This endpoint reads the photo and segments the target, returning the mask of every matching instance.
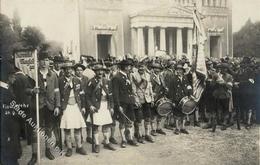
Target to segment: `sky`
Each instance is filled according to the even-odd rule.
[[[12,18],[13,11],[15,7],[17,7],[22,21],[22,26],[32,25],[33,26],[38,26],[44,33],[47,38],[51,40],[62,40],[67,36],[62,35],[55,30],[59,29],[64,31],[68,31],[62,24],[64,20],[69,21],[69,19],[64,19],[64,6],[59,2],[64,0],[47,0],[42,3],[31,3],[37,0],[0,0],[2,9],[2,12]],[[260,0],[232,0],[233,27],[233,32],[237,32],[245,23],[250,17],[253,22],[260,21]],[[68,9],[68,4],[65,7]],[[50,3],[52,7],[49,7]],[[72,27],[71,26],[70,31]]]
[[[237,32],[245,23],[249,18],[250,18],[252,22],[260,21],[260,0],[232,0],[232,5],[233,23],[233,32]]]

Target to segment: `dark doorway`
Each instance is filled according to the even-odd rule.
[[[98,52],[98,59],[106,59],[109,57],[111,50],[110,52],[111,48],[111,35],[97,35]]]
[[[219,58],[220,56],[220,36],[211,36],[210,39],[210,57]]]

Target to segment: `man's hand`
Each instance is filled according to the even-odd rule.
[[[123,112],[123,109],[120,105],[119,107],[119,111],[122,112]]]
[[[54,110],[54,116],[58,116],[60,112],[59,108],[57,106]]]
[[[95,113],[96,111],[96,107],[92,106],[90,106],[90,113]]]
[[[154,105],[154,101],[151,102],[151,107],[154,107],[155,103]]]
[[[33,94],[36,94],[40,92],[39,88],[38,88],[34,87],[36,88],[31,89],[31,93]]]
[[[111,109],[109,110],[112,116],[114,113],[114,109],[113,108],[109,108]]]
[[[82,114],[85,114],[86,113],[86,109],[84,108],[81,109]]]

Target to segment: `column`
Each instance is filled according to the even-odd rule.
[[[173,31],[171,30],[169,30],[169,55],[173,55]]]
[[[187,55],[189,60],[193,59],[192,58],[192,46],[193,42],[192,37],[193,36],[192,29],[189,28],[187,32]]]
[[[148,30],[148,54],[149,56],[153,56],[155,52],[155,44],[154,41],[155,43],[154,36],[154,28],[153,27],[149,27]]]
[[[213,0],[208,0],[210,1],[209,6],[213,7],[214,5],[214,4]]]
[[[137,32],[136,28],[131,28],[131,48],[132,54],[136,54],[137,52],[136,46],[138,45],[136,45],[137,41],[136,43],[137,39]]]
[[[165,39],[166,35],[165,28],[162,28],[161,26],[160,31],[160,50],[166,51],[166,37]]]
[[[208,0],[204,0],[204,6],[208,6]]]
[[[177,28],[177,59],[180,59],[183,53],[183,49],[182,36],[182,29],[181,28]]]
[[[143,27],[138,27],[137,34],[138,39],[137,42],[137,56],[144,56],[145,52],[144,54],[144,38]]]

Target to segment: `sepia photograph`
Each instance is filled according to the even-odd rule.
[[[260,165],[260,0],[0,0],[0,94],[0,143],[0,165]]]

